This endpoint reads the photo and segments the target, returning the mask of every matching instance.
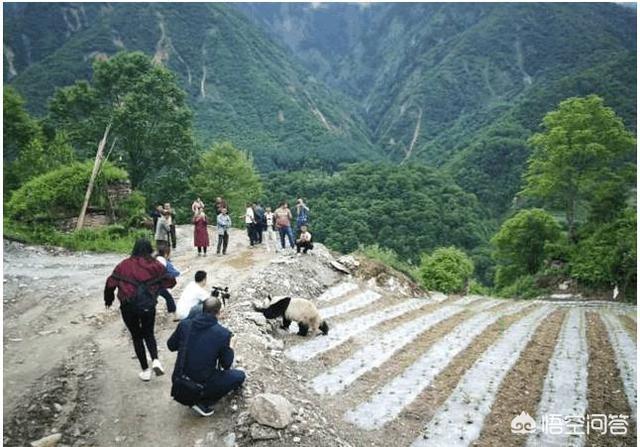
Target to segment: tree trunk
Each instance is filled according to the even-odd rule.
[[[104,148],[106,145],[107,138],[111,127],[111,122],[107,126],[103,137],[99,143],[94,164],[88,186],[77,223],[76,230],[79,230],[83,227],[86,211],[94,185],[95,179],[99,170],[103,157]]]

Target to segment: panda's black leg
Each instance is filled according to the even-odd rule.
[[[298,323],[299,328],[298,335],[305,336],[308,334],[309,327],[307,324],[303,323],[299,322],[301,323]]]
[[[288,330],[291,322],[291,320],[289,320],[285,317],[283,316],[282,324],[281,328],[287,330]]]

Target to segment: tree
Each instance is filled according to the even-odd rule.
[[[605,201],[615,208],[625,201],[625,196],[620,194],[627,189],[618,186],[635,178],[634,155],[636,140],[613,110],[604,106],[602,98],[592,95],[584,98],[570,98],[560,103],[558,109],[547,114],[543,120],[544,132],[533,135],[529,141],[533,149],[524,178],[526,183],[522,194],[540,198],[551,207],[564,211],[570,239],[576,243],[576,217],[579,207],[586,206],[596,212]]]
[[[246,202],[257,200],[262,196],[263,190],[261,181],[258,175],[252,159],[247,152],[238,149],[228,142],[213,144],[210,149],[202,154],[200,161],[191,182],[192,195],[202,197],[205,202],[213,202],[217,196],[223,196],[227,202],[230,213],[236,224],[244,213]]]
[[[66,130],[72,143],[82,158],[94,158],[96,147],[108,123],[112,123],[109,141],[106,148],[114,148],[110,157],[126,166],[133,187],[142,189],[153,201],[175,199],[177,191],[186,191],[188,174],[196,160],[196,150],[192,132],[192,114],[186,103],[184,91],[179,88],[175,76],[166,68],[154,64],[149,57],[140,52],[122,52],[107,60],[94,61],[92,82],[81,81],[72,86],[58,90],[49,103],[48,125]]]
[[[65,134],[62,132],[55,135],[54,140],[47,144],[42,136],[38,136],[32,139],[20,152],[16,160],[12,163],[10,168],[12,175],[16,178],[17,185],[23,184],[32,178],[73,162],[75,159],[75,154],[68,142]]]
[[[557,242],[561,236],[561,228],[553,217],[542,209],[526,209],[519,212],[504,222],[496,235],[492,238],[491,242],[494,247],[494,257],[498,264],[495,283],[499,287],[504,287],[520,276],[535,274],[541,267],[545,258],[545,244]]]
[[[426,289],[440,291],[444,293],[454,293],[463,291],[473,273],[474,267],[473,263],[469,257],[462,251],[454,247],[438,248],[430,255],[423,255],[419,270],[419,274],[422,284]]]
[[[13,161],[19,154],[21,149],[25,147],[35,138],[41,136],[41,129],[37,121],[30,116],[26,111],[24,107],[25,102],[21,96],[11,87],[5,86],[3,90],[3,159],[4,163]]]

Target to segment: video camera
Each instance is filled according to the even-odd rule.
[[[223,304],[226,308],[226,300],[231,298],[230,297],[230,293],[228,291],[228,287],[224,287],[224,288],[216,286],[212,286],[211,296],[214,297],[218,297],[220,296],[223,302]]]

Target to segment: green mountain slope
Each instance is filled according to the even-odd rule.
[[[16,8],[5,6],[5,69],[11,83],[25,96],[32,111],[44,113],[46,100],[56,88],[90,76],[91,60],[96,57],[107,57],[121,50],[142,50],[177,73],[194,109],[197,131],[202,142],[208,146],[210,140],[228,140],[251,151],[258,166],[263,170],[309,168],[335,169],[340,163],[381,158],[368,139],[366,125],[354,112],[355,106],[348,99],[330,91],[303,69],[240,13],[221,4],[64,4],[50,5],[30,4]],[[26,25],[51,31],[51,37],[41,39],[21,33]],[[76,16],[80,22],[67,22]]]

